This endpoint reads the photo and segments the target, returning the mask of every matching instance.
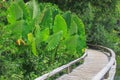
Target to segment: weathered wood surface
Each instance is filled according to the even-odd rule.
[[[101,46],[95,46],[99,48],[100,49],[102,49],[106,52],[103,53],[108,53],[109,57],[108,56],[109,60],[109,63],[107,64],[106,65],[101,71],[98,71],[100,72],[95,75],[97,76],[94,76],[92,80],[103,80],[103,79],[107,80],[105,79],[110,80],[114,80],[114,78],[116,71],[116,63],[115,54],[113,50],[109,48]]]
[[[88,55],[85,59],[84,63],[73,70],[71,73],[67,74],[66,74],[62,76],[55,80],[92,80],[95,75],[96,77],[96,74],[100,71],[108,64],[109,60],[108,61],[108,56],[107,56],[102,52],[98,50],[88,49],[87,51]]]

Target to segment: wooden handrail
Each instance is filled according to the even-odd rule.
[[[70,62],[70,63],[67,64],[57,68],[50,72],[39,77],[34,80],[44,80],[55,75],[55,74],[59,73],[65,69],[68,69],[68,72],[71,72],[69,70],[70,66],[80,61],[81,60],[82,60],[87,56],[87,52],[85,51],[84,55],[81,57],[75,60]]]
[[[113,67],[115,69],[113,70],[114,72],[111,73],[113,73],[110,79],[108,80],[114,80],[114,77],[116,69],[115,71],[116,67],[116,65],[115,54],[113,50],[109,48],[101,46],[96,45],[92,45],[88,44],[88,46],[98,49],[100,49],[104,50],[104,51],[109,53],[110,54],[109,58],[110,56],[110,60],[109,63],[98,73],[95,77],[94,76],[92,80],[104,80],[102,79],[106,78],[106,74],[108,79],[110,70],[112,70]]]

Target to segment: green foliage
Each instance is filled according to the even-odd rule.
[[[111,34],[115,36],[114,37],[120,37],[111,33],[115,30],[119,33],[120,29],[119,28],[120,25],[118,25],[120,22],[119,17],[120,19],[120,8],[119,10],[120,1],[118,0],[109,0],[103,1],[105,0],[97,1],[88,0],[90,1],[75,0],[77,1],[71,0],[59,0],[61,1],[57,0],[56,1],[52,0],[46,0],[44,1],[42,2],[49,2],[56,3],[61,9],[65,10],[69,10],[74,12],[78,14],[81,18],[85,25],[86,31],[87,42],[93,44],[99,44],[99,45],[101,44],[106,46],[110,44],[111,43],[113,42],[108,43],[107,41],[109,40],[104,40],[109,44],[104,44],[102,43],[104,38],[107,39],[103,36],[104,37],[100,36],[105,34],[102,34],[101,31],[101,27],[103,28],[102,31],[106,32],[105,36],[106,35],[108,36],[110,35],[107,34]],[[70,19],[66,21],[67,23],[68,26],[68,22],[67,21],[71,20]],[[118,43],[117,42],[113,44],[113,45]],[[65,15],[65,20],[66,20],[66,16]],[[110,47],[112,48],[112,46],[107,46]],[[111,38],[114,36],[109,36],[111,37]],[[68,14],[67,12],[66,14]],[[98,38],[99,36],[99,40]],[[117,41],[116,39],[115,41]],[[117,46],[119,46],[118,44]],[[102,42],[99,42],[100,41]]]
[[[34,1],[36,0],[33,0],[32,4],[33,6],[33,19],[36,18],[39,12],[38,6],[36,2]]]
[[[71,13],[72,12],[68,11],[64,13],[63,16],[65,20],[68,27],[70,27],[71,23]]]
[[[71,36],[67,39],[66,44],[67,48],[70,54],[70,52],[73,52],[73,56],[77,51],[76,49],[77,49],[78,40],[79,36],[77,35],[74,36]]]
[[[58,45],[62,37],[63,33],[61,30],[60,32],[56,33],[55,33],[49,37],[47,41],[48,42],[48,46],[47,44],[46,48],[49,52],[50,51],[56,48]]]
[[[61,9],[65,10],[69,10],[74,12],[78,14],[81,18],[85,25],[86,30],[86,34],[87,42],[91,44],[96,44],[103,45],[109,47],[113,49],[117,52],[119,51],[120,53],[119,46],[119,37],[118,35],[120,31],[119,25],[120,21],[119,19],[120,17],[120,9],[119,4],[120,6],[120,1],[118,0],[109,0],[103,1],[105,0],[97,1],[88,0],[90,1],[75,0],[77,1],[71,0],[62,0],[58,1],[60,0],[55,1],[51,0],[46,0],[44,1],[49,2],[56,3]],[[116,45],[117,46],[112,46],[112,45]],[[118,52],[117,54],[119,55]]]
[[[74,35],[78,33],[78,29],[77,25],[74,20],[72,20],[69,32],[70,32],[71,35]]]
[[[8,9],[8,13],[7,18],[9,23],[15,23],[15,21],[20,20],[23,16],[23,12],[19,5],[14,3],[12,4],[11,5]]]
[[[22,31],[24,27],[24,21],[16,21],[16,23],[12,23],[12,24],[7,26],[6,29],[7,30],[11,32],[11,35],[15,36],[16,38],[20,38],[22,35]],[[13,29],[12,30],[12,31],[9,30]]]
[[[81,19],[78,19],[80,18],[76,15],[74,15],[73,18],[76,23],[78,27],[79,40],[80,41],[82,42],[79,42],[83,45],[81,45],[84,49],[86,46],[86,42],[83,41],[86,41],[86,38],[82,36],[85,36],[85,32],[84,25]],[[81,47],[81,49],[82,49],[82,48]]]
[[[85,36],[84,24],[83,23],[81,19],[79,19],[79,17],[75,15],[74,14],[73,18],[76,23],[78,27],[78,34],[83,35],[81,36]]]
[[[17,0],[13,1],[4,1],[7,3],[11,4],[7,6],[5,11],[1,10],[4,14],[1,16],[5,17],[3,21],[0,17],[0,21],[2,21],[2,27],[0,24],[0,28],[2,28],[2,30],[0,30],[1,39],[0,40],[0,80],[28,80],[35,79],[36,77],[46,73],[50,71],[55,68],[56,68],[73,60],[80,57],[84,52],[83,50],[86,46],[85,41],[86,41],[85,36],[84,26],[81,20],[77,15],[71,13],[70,11],[64,12],[58,9],[58,7],[49,3],[41,3],[39,4],[34,0],[24,3],[23,0]]]
[[[36,26],[36,34],[35,32],[36,41],[37,43],[42,42],[47,40],[49,36],[49,29],[47,28],[43,30],[42,29],[41,31],[39,26]]]
[[[51,27],[53,22],[52,14],[52,10],[48,8],[49,9],[45,9],[44,16],[41,22],[41,25],[47,27]]]
[[[36,56],[37,54],[35,41],[35,38],[34,38],[32,33],[29,33],[28,36],[28,41],[30,42],[32,49],[33,54]]]
[[[60,31],[63,31],[63,36],[66,37],[67,33],[67,25],[64,19],[61,15],[56,15],[54,22],[53,32],[56,33]]]
[[[93,44],[102,45],[111,48],[116,52],[117,56],[119,56],[120,50],[120,0],[89,0],[44,0],[41,2],[51,2],[56,4],[63,10],[69,10],[76,13],[81,19],[84,22],[86,31],[86,39],[88,43]],[[76,28],[74,27],[70,28],[74,30],[75,31],[70,30],[69,32],[73,35],[76,31]],[[117,75],[119,75],[119,68],[120,70],[119,66],[118,67],[117,71]],[[72,21],[72,25],[76,26],[77,25],[73,22]],[[65,20],[70,17],[62,16],[66,19]],[[69,22],[68,22],[70,19],[66,21],[67,24],[68,26]],[[83,42],[81,41],[80,43],[84,43],[84,39],[83,38]],[[118,79],[117,78],[114,80],[118,80],[119,80],[119,76],[118,77]],[[117,60],[118,65],[119,65],[119,60]]]

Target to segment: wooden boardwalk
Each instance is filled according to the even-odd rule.
[[[104,68],[109,61],[107,56],[102,52],[98,50],[89,49],[87,50],[88,54],[88,55],[85,59],[83,64],[74,69],[73,70],[72,72],[68,74],[64,74],[64,75],[56,79],[57,80],[92,80],[93,77],[103,68]]]

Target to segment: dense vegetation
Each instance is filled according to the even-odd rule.
[[[57,67],[67,63],[81,56],[86,46],[84,25],[80,18],[75,14],[73,14],[69,11],[63,12],[55,5],[53,5],[49,3],[42,3],[37,4],[34,0],[24,3],[23,0],[10,0],[6,1],[4,0],[0,2],[0,80],[32,80],[37,77],[48,72]]]
[[[120,37],[120,26],[119,28],[120,24],[120,1],[118,0],[101,0],[99,1],[95,0],[97,1],[91,0],[75,0],[77,1],[71,0],[42,0],[42,2],[51,2],[56,4],[63,10],[71,10],[73,12],[77,13],[81,18],[83,21],[85,25],[87,38],[87,42],[93,44],[97,44],[106,46],[111,48],[115,50],[117,54],[118,53],[120,52],[119,46],[120,44],[119,35]]]
[[[91,44],[94,44],[106,46],[113,49],[117,55],[116,54],[118,68],[117,71],[117,75],[120,75],[120,0],[42,0],[42,2],[51,2],[56,4],[63,10],[71,10],[73,12],[77,13],[82,20],[85,25],[86,30],[87,42]],[[120,80],[120,78],[116,79],[119,80]]]
[[[69,45],[73,45],[74,41],[76,41],[77,37],[77,35],[84,35],[84,31],[81,32],[81,30],[79,26],[83,26],[83,24],[84,23],[86,31],[87,43],[94,44],[96,44],[106,46],[111,48],[115,51],[117,55],[118,69],[118,76],[120,71],[120,69],[119,65],[120,57],[120,24],[120,1],[118,0],[37,0],[40,4],[36,6],[33,6],[33,4],[36,5],[36,3],[28,2],[26,7],[26,5],[22,2],[23,3],[18,2],[21,0],[18,0],[17,5],[16,4],[9,8],[10,5],[12,0],[7,0],[7,2],[3,2],[6,0],[4,0],[0,2],[0,38],[1,36],[0,45],[0,56],[1,54],[0,61],[0,70],[1,79],[7,78],[8,75],[10,77],[12,73],[14,73],[11,79],[15,79],[19,78],[20,79],[26,77],[26,79],[31,78],[31,79],[37,76],[36,74],[43,74],[52,69],[68,62],[80,56],[78,53],[79,53],[83,52],[81,50],[82,48],[84,52],[85,44],[84,42],[85,38],[81,39],[81,36],[80,38],[82,44],[81,47],[78,45],[71,47],[67,46]],[[62,26],[67,26],[67,28],[59,28],[64,32],[59,32],[59,29],[57,31],[55,27],[56,26],[62,27],[58,25],[58,19],[63,22]],[[54,4],[57,4],[62,10],[66,11],[67,10],[71,10],[64,13],[60,10]],[[14,10],[12,10],[14,6],[18,6],[15,8],[21,12],[19,13]],[[82,19],[77,20],[75,20],[79,18],[74,14],[70,13],[73,12],[77,14]],[[17,13],[16,17],[12,16],[10,17],[6,15],[11,15]],[[53,37],[56,37],[55,42],[57,43],[53,44],[52,40],[54,41]],[[18,30],[21,30],[23,26],[28,28],[21,31]],[[47,4],[45,3],[49,2],[54,3],[52,4]],[[75,49],[79,47],[81,52],[78,52],[79,49]],[[31,68],[28,69],[26,68],[31,65]],[[12,29],[17,29],[18,31],[13,32],[15,31]],[[51,65],[56,65],[52,67],[54,68],[50,68]],[[38,70],[43,72],[44,73],[38,72],[36,71]],[[23,0],[26,2],[32,0]],[[79,21],[82,25],[77,23]],[[56,59],[59,61],[54,61],[54,59]],[[74,57],[73,58],[73,53],[75,53]],[[17,28],[20,26],[21,24],[21,28]],[[72,26],[78,26],[73,28]],[[69,55],[72,58],[68,58]],[[15,28],[10,28],[13,26]],[[9,67],[5,65],[10,65]],[[10,11],[14,11],[16,12],[12,12]],[[6,74],[6,76],[2,75]],[[15,76],[19,77],[15,78]],[[82,23],[81,20],[84,22]],[[36,35],[41,34],[38,36]],[[19,24],[19,26],[16,25]],[[13,20],[10,19],[12,18]],[[77,30],[78,32],[75,31]],[[19,32],[20,34],[17,33]]]

